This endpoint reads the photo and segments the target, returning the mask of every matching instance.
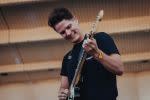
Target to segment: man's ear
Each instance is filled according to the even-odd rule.
[[[78,19],[74,20],[77,22],[75,23],[78,23]]]
[[[78,23],[78,19],[75,17],[72,19],[77,23]]]
[[[79,24],[78,19],[76,19],[74,20],[76,24]]]

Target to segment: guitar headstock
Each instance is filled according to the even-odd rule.
[[[102,19],[104,14],[104,11],[102,10],[100,10],[96,18],[96,21],[92,24],[92,28],[89,34],[88,33],[88,38],[93,38],[93,36],[96,31],[98,24]]]
[[[102,10],[100,10],[97,17],[97,20],[100,21],[102,20],[104,13],[104,11]]]

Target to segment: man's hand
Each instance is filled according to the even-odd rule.
[[[84,40],[83,45],[82,45],[86,52],[94,57],[96,53],[97,54],[99,50],[99,49],[97,45],[96,41],[93,37],[92,39],[88,39]]]
[[[58,96],[59,100],[66,100],[68,96],[69,92],[69,90],[67,89],[61,89],[58,94]]]

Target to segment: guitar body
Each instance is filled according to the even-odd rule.
[[[80,92],[80,88],[78,87],[71,87],[70,91],[70,95],[69,95],[67,100],[79,100],[80,95],[79,90]]]

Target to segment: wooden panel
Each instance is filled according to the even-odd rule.
[[[107,32],[111,34],[118,33],[128,32],[137,31],[146,30],[147,32],[150,28],[149,21],[150,23],[150,17],[148,16],[146,16],[144,17],[127,18],[125,19],[111,20],[107,21],[103,20],[103,21],[98,24],[100,24],[97,31],[102,31]],[[58,34],[48,27],[44,27],[42,28],[25,29],[17,30],[19,29],[14,29],[9,32],[11,32],[10,37],[10,43],[23,42],[28,42],[44,40],[55,39],[61,39],[62,37]],[[92,23],[90,22],[86,23],[81,23],[80,25],[84,32],[86,33],[90,31]]]
[[[121,0],[120,3],[120,17],[123,18],[130,17],[141,16],[145,16],[148,15],[146,16],[150,15],[148,13],[149,8],[146,8],[149,6],[147,6],[150,2],[149,0]]]
[[[15,44],[5,45],[0,47],[0,65],[1,65],[18,64],[34,62],[44,61],[57,60],[61,60],[66,53],[70,50],[72,46],[71,43],[68,42],[64,40],[52,40],[50,41],[43,42],[29,43]]]
[[[9,32],[5,22],[2,16],[1,9],[0,11],[0,44],[7,44],[9,39]]]
[[[87,22],[95,20],[95,18],[97,15],[99,11],[99,10],[103,9],[105,12],[105,17],[106,21],[108,19],[115,19],[119,18],[119,8],[116,8],[119,6],[119,2],[118,2],[119,0],[94,0],[90,1],[92,0],[77,0],[73,1],[74,2],[70,1],[69,1],[70,3],[67,4],[72,6],[69,6],[69,10],[70,8],[71,10],[79,20],[81,22]]]
[[[139,99],[138,94],[137,79],[136,75],[138,74],[134,73],[130,72],[131,73],[124,73],[123,76],[120,77],[119,75],[117,78],[117,84],[118,90],[119,96],[118,94],[117,100],[139,100],[138,97]]]
[[[58,60],[60,61],[48,61],[29,63],[22,64],[12,65],[6,65],[0,66],[0,73],[16,72],[26,72],[35,71],[44,70],[59,69],[61,68],[61,65],[62,61]],[[136,54],[124,55],[122,56],[122,60],[125,64],[125,67],[126,71],[141,71],[146,69],[149,70],[150,68],[149,63],[140,63],[144,61],[149,61],[150,59],[150,52],[146,52],[148,53],[140,53]]]
[[[24,63],[34,62],[43,61],[55,60],[59,60],[63,58],[63,57],[66,53],[66,52],[70,50],[72,46],[71,43],[68,42],[63,40],[52,40],[54,41],[40,42],[36,43],[32,43],[18,44],[18,47]]]
[[[101,9],[105,10],[104,11],[104,20],[108,20],[106,19],[110,20],[115,19],[119,19],[120,17],[120,0],[102,0],[103,2]]]
[[[60,82],[60,80],[56,78],[55,79],[51,79],[36,81],[28,81],[28,80],[23,82],[19,82],[13,81],[8,83],[6,82],[2,82],[4,83],[0,85],[0,97],[4,99],[2,100],[44,100],[42,99],[47,100],[58,100],[57,93],[58,93],[58,89]],[[18,76],[19,78],[19,74],[17,74]]]
[[[118,34],[128,32],[143,31],[141,30],[149,31],[150,29],[150,17],[148,16],[145,16],[141,17],[137,17],[129,18],[121,19],[111,20],[107,20],[103,19],[101,23],[100,21],[97,31],[106,32],[110,33],[111,34],[120,33]],[[89,32],[91,28],[92,23],[90,22],[86,22],[88,23],[82,23],[79,25],[83,28],[82,29],[87,31],[88,32]],[[105,18],[105,15],[104,16]],[[88,31],[87,30],[88,28]]]
[[[33,71],[44,70],[59,69],[60,69],[61,65],[61,61],[46,61],[48,62],[44,61],[46,62],[38,62],[23,64],[18,64],[6,65],[0,66],[0,73],[7,73],[14,72],[12,73],[17,72],[24,72]]]
[[[102,21],[101,26],[102,27],[97,30],[100,31],[105,31],[110,33],[123,32],[134,31],[145,30],[149,30],[150,25],[148,24],[150,20],[149,19],[149,11],[150,13],[149,6],[146,4],[150,2],[146,0],[139,0],[134,4],[133,4],[135,0],[130,1],[128,0],[122,0],[124,1],[116,0],[102,0],[84,1],[76,0],[78,1],[73,1],[67,0],[67,2],[61,1],[53,2],[49,2],[24,5],[10,6],[2,7],[3,11],[7,21],[10,28],[10,42],[13,43],[19,42],[38,41],[43,40],[56,39],[61,38],[61,37],[48,27],[47,22],[48,15],[51,10],[55,7],[63,6],[69,8],[77,17],[81,23],[81,25],[86,32],[91,29],[90,24],[91,26],[91,21],[94,21],[97,14],[100,9],[104,9],[105,14],[104,15],[104,21]],[[126,19],[114,20],[120,18],[128,18]],[[133,17],[134,18],[129,18],[129,17]],[[135,11],[135,14],[131,14],[134,13]],[[125,15],[121,14],[124,13]],[[127,10],[130,9],[132,10]],[[126,17],[121,17],[124,16]]]
[[[1,75],[0,76],[0,84],[6,83],[5,84],[7,83],[16,82],[22,82],[26,80],[27,81],[29,81],[29,77],[27,73],[22,72],[20,73],[11,73],[7,74],[3,75],[5,74]]]
[[[49,70],[51,71],[47,70],[45,70],[43,71],[26,72],[23,72],[19,73],[21,72],[11,73],[6,74],[8,75],[2,75],[1,73],[0,78],[0,85],[8,83],[16,82],[14,83],[21,82],[26,82],[24,83],[28,82],[26,83],[30,82],[28,83],[34,82],[32,83],[36,82],[35,83],[39,81],[46,80],[51,79],[49,80],[56,79],[58,80],[60,78],[59,73],[60,75],[60,70],[51,70],[53,71]]]
[[[12,64],[18,64],[22,63],[22,60],[18,52],[18,50],[15,45],[9,45],[5,46],[1,46],[0,49],[0,65],[6,65],[9,64],[7,65]]]
[[[122,61],[125,63],[136,62],[141,61],[150,60],[150,52],[145,52],[143,53],[136,53],[123,55],[120,57],[122,57]]]
[[[125,33],[119,34],[113,34],[112,36],[114,39],[116,43],[116,46],[117,44],[119,50],[121,54],[132,54],[137,53],[141,52],[139,53],[149,52],[150,50],[150,45],[149,47],[150,39],[150,33],[148,32],[142,31],[138,31],[140,32],[134,32],[123,34]]]
[[[42,28],[38,28],[28,29],[24,29],[18,30],[20,29],[16,29],[9,31],[11,32],[10,37],[10,43],[25,42],[32,42],[37,41],[48,40],[57,39],[61,39],[62,37],[57,33],[53,31],[53,30],[48,27],[44,27]]]
[[[139,72],[137,75],[137,81],[138,85],[137,83],[138,89],[139,93],[138,91],[139,96],[139,100],[149,100],[150,96],[149,94],[150,92],[150,85],[149,87],[150,79],[150,71],[147,71],[143,72]]]
[[[11,64],[13,65],[8,65],[0,66],[0,73],[4,73],[17,72],[23,72],[24,70],[24,65],[22,64]]]
[[[51,37],[60,38],[60,35],[56,34],[55,33],[53,30],[48,27],[47,20],[47,9],[43,7],[40,7],[40,5],[35,6],[31,4],[29,5],[12,6],[4,7],[2,9],[3,11],[7,21],[10,28],[10,43],[19,42],[24,42],[42,40],[48,40],[53,38]]]
[[[40,62],[34,63],[24,64],[24,71],[33,71],[44,70],[48,70],[51,69],[49,70],[54,69],[60,69],[61,65],[61,61],[51,61],[47,62]]]
[[[107,21],[103,20],[103,21],[99,23],[99,27],[98,27],[97,31],[102,31],[107,32],[111,34],[117,33],[128,32],[136,31],[147,30],[147,31],[150,30],[150,24],[149,26],[150,21],[150,17],[149,16],[145,16],[143,17],[128,18],[124,19],[112,20]],[[60,35],[55,32],[51,29],[47,27],[43,28],[38,28],[27,30],[28,29],[24,30],[12,30],[10,36],[11,37],[10,40],[11,43],[18,42],[23,42],[36,41],[52,39],[60,39],[61,37]],[[80,25],[83,30],[85,33],[89,32],[91,28],[92,22],[87,22],[89,23],[81,23]],[[42,33],[45,32],[47,33]],[[46,30],[47,28],[47,32]]]
[[[17,4],[24,3],[28,3],[38,1],[40,0],[0,0],[0,4],[1,6],[4,5]]]
[[[125,67],[124,66],[125,72],[136,72],[149,71],[150,69],[150,61],[146,62],[137,62],[125,63],[124,65]]]

